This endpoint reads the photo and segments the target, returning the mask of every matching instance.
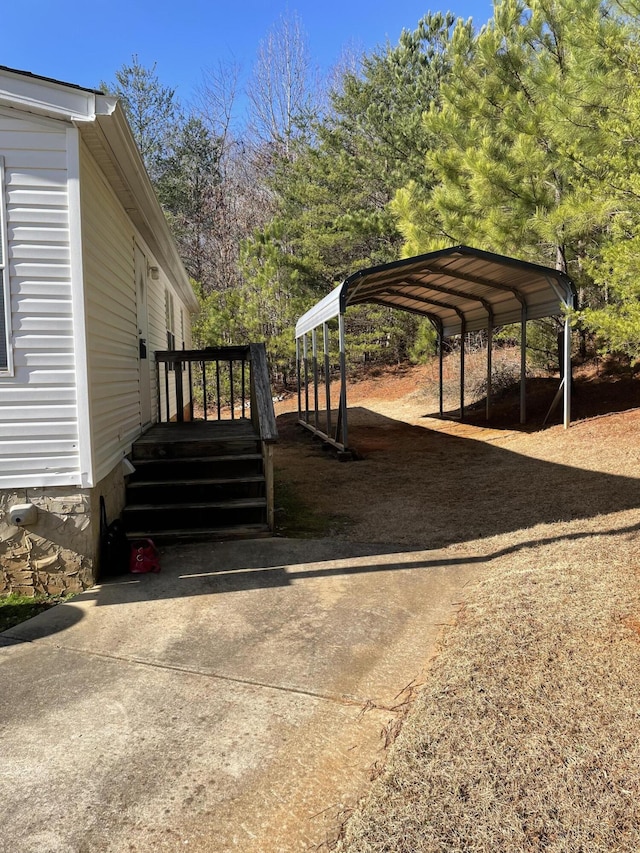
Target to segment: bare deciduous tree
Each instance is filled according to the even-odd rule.
[[[317,75],[312,68],[304,32],[298,17],[294,15],[282,16],[259,45],[257,58],[249,84],[247,94],[250,107],[250,127],[257,147],[265,146],[276,149],[277,153],[287,158],[291,156],[292,143],[308,125],[310,118],[315,114],[318,101]]]
[[[200,278],[204,294],[238,289],[242,283],[240,260],[240,246],[254,231],[264,226],[273,211],[268,192],[258,171],[253,145],[248,142],[246,130],[236,124],[235,115],[239,92],[240,68],[236,62],[221,62],[206,70],[193,107],[217,141],[219,157],[218,164],[219,181],[215,186],[210,202],[209,220],[210,229],[207,235],[210,262]]]
[[[213,67],[207,68],[203,71],[201,84],[197,88],[194,109],[219,141],[221,152],[221,167],[224,172],[225,161],[231,158],[231,153],[237,142],[234,132],[234,113],[238,97],[240,73],[240,65],[233,60],[226,62],[221,60]]]

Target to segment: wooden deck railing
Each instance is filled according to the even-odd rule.
[[[252,344],[244,346],[209,348],[200,350],[160,351],[155,352],[157,387],[158,422],[214,421],[242,419],[250,419],[261,442],[266,488],[268,523],[273,530],[274,497],[273,474],[273,446],[278,436],[270,384],[265,344]]]
[[[249,358],[251,367],[250,378],[250,409],[252,421],[261,441],[271,444],[277,440],[278,434],[270,382],[266,351],[264,344],[249,344]]]
[[[221,420],[247,416],[250,366],[250,347],[246,346],[211,348],[199,350],[156,351],[155,357],[157,381],[158,422],[200,420]]]

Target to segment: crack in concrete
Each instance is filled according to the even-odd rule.
[[[344,695],[327,693],[265,682],[196,669],[182,665],[165,663],[128,656],[110,654],[56,644],[54,648],[63,651],[131,664],[135,664],[163,670],[179,672],[249,686],[262,688],[330,702],[347,707],[357,707],[361,709],[361,713],[372,711],[379,711],[387,713],[397,713],[398,709],[366,699]]]

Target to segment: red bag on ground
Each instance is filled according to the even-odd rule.
[[[158,551],[154,543],[150,538],[135,541],[131,544],[130,559],[130,573],[156,573],[160,572],[160,564]]]

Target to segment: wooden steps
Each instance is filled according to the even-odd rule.
[[[130,539],[149,537],[159,541],[175,540],[251,538],[270,535],[267,519],[266,485],[259,439],[250,421],[240,419],[233,421],[195,422],[162,424],[151,427],[133,446],[132,462],[136,470],[130,477],[127,489],[127,502],[123,515],[126,532]]]

